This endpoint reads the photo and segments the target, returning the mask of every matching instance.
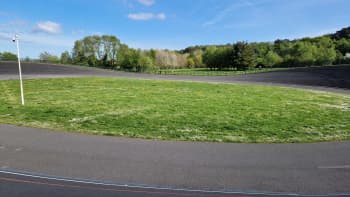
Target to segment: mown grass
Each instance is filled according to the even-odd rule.
[[[0,122],[5,123],[58,130],[104,135],[134,137],[152,139],[199,141],[264,143],[307,142],[339,140],[350,140],[350,96],[344,95],[309,91],[289,88],[269,87],[249,85],[213,84],[203,83],[101,78],[67,78],[65,79],[37,79],[24,81],[26,104],[23,108],[20,104],[19,88],[18,80],[0,81]]]
[[[170,75],[182,75],[203,76],[231,76],[247,74],[259,73],[275,71],[281,70],[292,69],[290,68],[269,68],[255,69],[243,71],[237,70],[211,70],[208,68],[189,68],[185,69],[170,69],[154,70],[147,72],[151,74]]]

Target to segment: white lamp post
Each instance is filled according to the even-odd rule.
[[[20,86],[21,94],[21,102],[24,107],[24,99],[23,84],[22,80],[21,65],[20,60],[19,45],[19,38],[17,34],[16,34],[14,38],[11,40],[14,42],[16,42],[17,50],[18,63],[19,69]]]

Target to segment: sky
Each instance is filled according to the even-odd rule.
[[[0,13],[0,52],[7,51],[16,52],[15,46],[11,41],[14,34],[19,34],[20,40],[21,57],[37,58],[40,53],[44,51],[57,55],[66,50],[71,51],[75,40],[79,40],[88,35],[101,35],[105,34],[117,36],[122,42],[134,48],[148,49],[152,48],[159,49],[181,49],[195,45],[220,44],[233,43],[237,41],[273,41],[277,39],[292,39],[306,37],[312,37],[334,32],[350,25],[350,0],[344,0],[102,0],[1,0]]]

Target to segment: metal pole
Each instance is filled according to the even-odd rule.
[[[21,102],[24,107],[24,96],[23,87],[22,76],[21,65],[20,60],[19,45],[19,40],[18,35],[15,35],[15,39],[17,48],[17,55],[18,59],[19,73],[20,82],[21,96]]]

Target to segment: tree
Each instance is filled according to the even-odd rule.
[[[122,62],[120,62],[120,67],[124,70],[132,71],[136,71],[136,69],[138,66],[140,54],[140,51],[133,49],[128,49],[128,50],[124,52],[124,56]]]
[[[271,43],[267,42],[252,42],[254,43],[250,43],[250,45],[253,49],[257,57],[258,56],[263,56],[267,54],[267,52],[273,49],[273,45]]]
[[[93,66],[99,65],[99,61],[94,55],[90,55],[84,58],[86,59],[88,66],[94,67]]]
[[[343,54],[339,51],[336,51],[336,57],[335,64],[343,64],[344,63],[344,59],[345,59]]]
[[[158,68],[163,68],[161,69],[168,68],[173,68],[171,69],[178,68],[185,68],[187,65],[187,60],[185,55],[179,53],[174,51],[163,50],[159,50],[156,52],[156,56],[155,63]]]
[[[45,51],[45,52],[40,53],[39,58],[41,62],[50,63],[59,63],[60,61],[60,60],[57,56],[53,55],[48,52]]]
[[[232,68],[234,64],[233,59],[233,47],[229,45],[230,46],[214,47],[208,47],[204,53],[203,54],[203,63],[204,63],[211,69],[215,68],[219,70],[227,69],[228,68]]]
[[[17,61],[17,55],[14,54],[10,52],[2,52],[4,53],[0,53],[0,60],[5,61]]]
[[[292,55],[294,62],[294,66],[309,66],[313,65],[316,61],[316,55],[317,51],[318,51],[316,46],[309,42],[307,42],[297,41],[293,48],[292,52],[291,56]]]
[[[114,36],[110,35],[104,35],[101,37],[100,44],[102,48],[103,46],[104,52],[104,61],[103,63],[105,66],[114,68],[117,61],[117,55],[118,49],[119,49],[121,44],[119,39]]]
[[[350,27],[346,27],[348,28],[344,28],[339,31],[338,31],[334,34],[331,36],[335,39],[341,39],[343,38],[350,39]]]
[[[254,52],[254,61],[256,65],[261,65],[269,67],[275,65],[275,63],[270,61],[274,61],[271,59],[277,58],[277,55],[280,59],[281,58],[277,53],[273,51],[274,47],[272,43],[264,42],[260,42],[262,43],[250,43],[250,46],[253,48]]]
[[[350,39],[347,39],[343,38],[341,39],[336,41],[335,43],[336,47],[335,45],[336,50],[337,50],[343,54],[344,57],[346,53],[350,53]]]
[[[117,60],[116,65],[117,63],[117,69],[118,67],[120,68],[124,68],[127,60],[127,57],[129,50],[128,46],[124,44],[121,44],[117,54]]]
[[[212,70],[212,69],[217,67],[216,64],[215,55],[216,57],[216,52],[217,48],[215,46],[211,46],[207,48],[203,54],[203,63]]]
[[[274,46],[274,51],[280,56],[285,59],[285,57],[291,54],[293,49],[293,43],[287,39],[283,40],[276,40],[274,43],[273,48]]]
[[[263,59],[261,63],[265,66],[268,67],[272,67],[277,65],[281,63],[282,63],[283,59],[275,52],[271,50],[269,51],[268,51],[266,55]]]
[[[308,37],[300,39],[290,40],[286,39],[282,40],[279,39],[273,42],[256,42],[252,43],[242,42],[238,42],[233,44],[192,46],[179,51],[161,50],[142,50],[131,49],[126,45],[121,43],[119,39],[112,35],[92,36],[87,36],[82,39],[75,42],[71,58],[72,63],[75,64],[105,67],[115,69],[124,69],[142,72],[144,64],[159,69],[170,69],[191,67],[201,67],[205,66],[211,69],[216,69],[220,70],[230,68],[244,70],[254,68],[258,63],[268,67],[279,66],[291,67],[296,66],[325,65],[329,65],[335,63],[344,63],[349,60],[345,58],[346,54],[350,52],[350,27],[341,30],[336,33],[313,38]],[[62,57],[62,62],[67,62],[67,52]]]
[[[83,65],[87,65],[87,60],[85,54],[86,54],[85,51],[82,40],[77,40],[79,41],[75,41],[72,54],[72,63],[75,64]]]
[[[62,64],[71,64],[72,63],[72,59],[68,51],[64,51],[61,55],[61,58],[60,59]]]
[[[122,52],[122,58],[119,58],[118,62],[118,66],[123,70],[138,72],[145,72],[145,71],[153,68],[154,67],[154,63],[151,57],[144,51],[132,49],[128,49],[124,46],[120,47],[123,48],[119,54],[120,56]]]
[[[30,57],[26,56],[23,60],[25,62],[30,62],[31,61]]]
[[[232,46],[224,46],[226,47],[221,47],[217,48],[217,50],[215,56],[215,61],[218,69],[221,70],[233,67],[234,62],[232,61],[233,59],[233,50]]]
[[[254,52],[253,48],[246,42],[236,42],[238,43],[234,44],[233,56],[234,64],[239,70],[245,70],[256,67],[255,66],[255,63]]]
[[[138,62],[136,67],[136,71],[139,72],[145,72],[147,70],[151,69],[153,66],[153,62],[152,58],[148,56],[145,54],[141,54],[139,57]]]
[[[110,35],[105,35],[101,36],[95,35],[93,36],[87,36],[82,39],[75,42],[72,55],[73,63],[86,65],[87,64],[91,66],[96,66],[114,68],[117,64],[118,52],[121,46],[120,40],[114,36]]]
[[[192,50],[189,54],[187,58],[189,68],[190,67],[203,67],[203,60],[202,55],[203,57],[203,52],[204,51],[196,49],[198,50]]]
[[[331,65],[336,59],[337,54],[336,53],[335,46],[333,42],[329,37],[323,36],[316,40],[317,52],[315,55],[317,65]]]
[[[156,56],[156,50],[152,49],[150,49],[147,55],[154,60],[155,60]]]
[[[190,69],[191,68],[195,67],[195,62],[192,56],[191,58],[190,55],[187,59],[187,65]]]

